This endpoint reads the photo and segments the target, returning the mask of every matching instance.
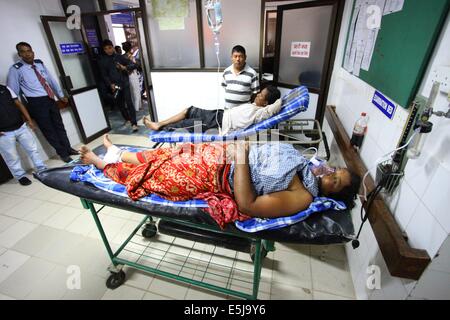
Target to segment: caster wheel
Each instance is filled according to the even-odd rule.
[[[152,224],[147,224],[142,231],[142,236],[145,238],[150,238],[154,237],[157,233],[157,229],[156,225]]]
[[[251,244],[250,251],[250,255],[251,259],[253,262],[255,261],[256,247],[254,244]],[[267,256],[268,252],[264,247],[265,246],[261,245],[261,260],[262,260]]]
[[[116,273],[112,273],[108,278],[106,282],[106,284],[107,288],[112,289],[114,289],[122,285],[125,281],[125,272],[121,270],[120,272]]]

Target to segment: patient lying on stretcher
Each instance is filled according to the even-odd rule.
[[[104,136],[104,144],[108,151],[103,160],[85,146],[81,147],[81,160],[86,164],[92,164],[103,171],[105,175],[118,183],[125,185],[130,198],[136,200],[149,194],[155,194],[172,201],[183,201],[193,199],[205,199],[209,204],[208,213],[223,227],[226,223],[238,220],[242,221],[251,217],[270,218],[293,215],[308,208],[314,198],[320,195],[342,201],[350,208],[354,206],[354,200],[359,189],[360,178],[346,169],[336,169],[333,173],[317,178],[308,166],[309,161],[289,144],[277,143],[269,143],[262,145],[254,145],[230,143],[226,144],[218,143],[186,144],[172,148],[162,148],[134,153],[123,151],[111,143],[107,135]]]
[[[185,129],[191,132],[197,131],[193,128],[198,127],[198,131],[204,132],[208,130],[220,128],[223,135],[227,134],[232,131],[246,128],[255,123],[257,123],[269,118],[279,112],[282,105],[280,97],[282,93],[275,87],[269,86],[257,94],[253,103],[249,103],[243,104],[231,109],[223,110],[205,110],[191,106],[174,116],[165,120],[158,122],[152,122],[147,116],[142,119],[146,127],[156,131],[163,130]]]

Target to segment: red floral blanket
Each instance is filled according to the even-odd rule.
[[[104,174],[116,182],[125,185],[130,198],[136,200],[149,194],[155,194],[172,201],[185,201],[191,199],[204,199],[210,207],[205,209],[223,229],[227,223],[237,220],[242,221],[250,218],[239,213],[236,203],[232,197],[227,177],[229,173],[230,165],[226,163],[226,145],[220,144],[194,144],[188,143],[175,148],[162,148],[136,153],[141,164],[116,163],[107,165],[104,169]]]

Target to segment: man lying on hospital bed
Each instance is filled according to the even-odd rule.
[[[269,86],[258,93],[253,103],[246,103],[231,109],[223,110],[206,110],[198,108],[192,106],[172,117],[163,121],[157,122],[151,122],[147,115],[143,120],[146,127],[156,131],[163,130],[186,129],[193,132],[196,125],[201,125],[201,131],[204,132],[208,130],[221,128],[221,134],[224,135],[232,131],[246,128],[253,124],[269,118],[280,111],[281,107],[280,91],[273,86]]]
[[[107,149],[105,157],[101,159],[85,146],[80,149],[82,163],[93,164],[112,180],[126,186],[128,196],[135,201],[152,193],[172,201],[183,201],[193,199],[204,199],[208,204],[207,211],[222,228],[228,223],[238,220],[243,221],[252,217],[270,218],[290,216],[308,208],[315,197],[321,195],[344,202],[348,208],[352,208],[359,188],[360,178],[346,169],[337,169],[323,177],[315,176],[309,165],[309,161],[289,144],[275,143],[248,146],[244,143],[220,143],[184,144],[176,147],[162,148],[134,153],[125,151],[112,144],[107,135],[104,135],[104,144]]]

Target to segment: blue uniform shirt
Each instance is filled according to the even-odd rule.
[[[47,93],[37,77],[37,76],[31,65],[25,62],[21,59],[15,64],[10,67],[7,78],[7,84],[18,96],[20,91],[27,97],[38,97],[47,96]],[[45,78],[57,97],[65,97],[59,85],[50,74],[41,60],[35,58],[34,63],[39,73]]]

